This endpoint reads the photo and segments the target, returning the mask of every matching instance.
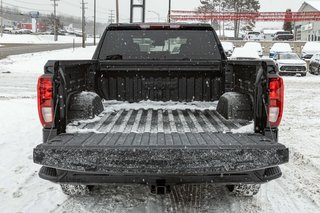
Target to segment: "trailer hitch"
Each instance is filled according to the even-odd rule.
[[[162,180],[155,180],[155,182],[150,184],[151,193],[154,194],[162,195],[170,193],[171,191],[172,186],[170,184],[166,184],[166,180],[160,179]]]

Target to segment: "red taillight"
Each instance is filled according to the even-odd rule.
[[[284,86],[283,79],[280,77],[276,78],[271,78],[269,84],[269,101],[268,116],[269,122],[271,127],[278,127],[281,121],[283,112],[284,100]]]
[[[49,128],[53,127],[53,92],[52,94],[53,88],[52,79],[52,75],[48,75],[46,74],[39,77],[38,82],[37,90],[38,96],[38,111],[40,120],[44,128]]]

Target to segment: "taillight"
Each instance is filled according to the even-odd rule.
[[[269,101],[268,116],[269,122],[271,127],[278,127],[281,121],[283,112],[284,100],[284,86],[283,79],[280,77],[276,78],[271,78],[269,82]]]
[[[44,128],[49,128],[53,127],[53,92],[52,75],[51,75],[46,74],[39,77],[38,82],[37,90],[38,96],[38,111],[40,120]]]

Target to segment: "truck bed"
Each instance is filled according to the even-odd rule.
[[[142,105],[133,104],[131,110],[127,107],[123,108],[121,104],[115,105],[106,104],[104,112],[97,118],[91,120],[73,122],[68,128],[68,133],[57,136],[47,143],[38,146],[34,151],[34,158],[35,162],[48,167],[79,172],[89,172],[101,174],[150,175],[189,175],[194,174],[198,175],[224,173],[242,172],[271,167],[284,163],[288,160],[288,150],[282,145],[262,135],[239,130],[243,133],[234,133],[240,128],[248,129],[247,125],[252,128],[249,121],[229,120],[225,119],[214,109],[214,105],[206,108],[204,103],[198,106],[188,105],[183,107],[179,105],[177,109],[159,105],[151,107]]]
[[[184,133],[225,132],[223,133],[236,131],[240,128],[246,126],[251,127],[250,132],[253,132],[253,127],[252,122],[241,120],[228,120],[221,116],[215,109],[216,102],[198,102],[192,105],[191,104],[174,102],[173,105],[161,102],[142,102],[134,104],[129,104],[121,102],[106,102],[104,105],[105,110],[97,117],[90,120],[76,121],[68,125],[67,130],[68,133],[81,133],[90,132],[107,134],[108,133]],[[128,140],[127,143],[131,144]],[[186,140],[184,143],[188,143]]]

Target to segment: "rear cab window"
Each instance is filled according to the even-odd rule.
[[[213,31],[207,30],[191,30],[163,29],[159,30],[147,29],[136,30],[111,30],[107,32],[102,48],[100,52],[99,59],[104,60],[221,60],[221,56]]]

